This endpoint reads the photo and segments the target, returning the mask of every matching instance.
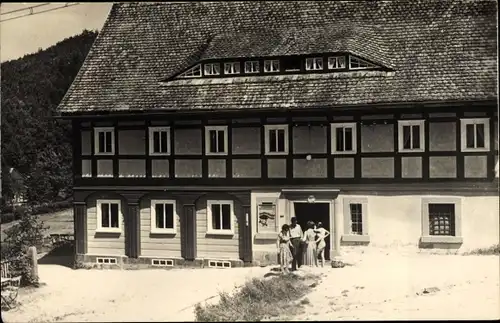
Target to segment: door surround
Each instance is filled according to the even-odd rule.
[[[281,196],[286,199],[287,209],[289,210],[287,222],[290,222],[291,218],[295,216],[295,203],[322,203],[329,204],[329,220],[331,228],[330,229],[330,259],[333,259],[340,254],[340,235],[341,233],[339,228],[340,224],[340,215],[337,198],[340,192],[340,189],[281,189]]]

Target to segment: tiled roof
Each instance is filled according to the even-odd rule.
[[[405,1],[240,1],[149,3],[122,3],[114,5],[104,26],[74,82],[59,106],[60,112],[158,110],[302,108],[379,103],[397,103],[431,101],[494,100],[497,96],[497,61],[496,2],[475,0],[409,0]],[[328,74],[320,76],[307,75],[219,79],[159,82],[204,58],[223,57],[230,55],[285,54],[338,49],[345,50],[392,68],[394,72]]]

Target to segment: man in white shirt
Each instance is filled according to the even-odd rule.
[[[303,232],[301,226],[297,222],[296,217],[292,217],[291,221],[290,232],[291,241],[292,247],[292,254],[293,258],[292,263],[292,271],[294,271],[302,265],[301,241],[303,236]]]

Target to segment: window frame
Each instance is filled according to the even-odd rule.
[[[331,154],[340,155],[349,155],[356,154],[357,152],[357,123],[355,122],[340,122],[338,123],[331,123]],[[337,151],[336,142],[336,130],[340,128],[351,128],[352,130],[352,145],[353,149],[350,151]]]
[[[228,155],[229,144],[228,143],[228,126],[224,125],[225,126],[205,126],[205,155],[208,156],[223,156]],[[210,152],[210,131],[223,131],[224,133],[224,152]]]
[[[101,233],[122,233],[123,227],[123,216],[121,208],[121,200],[117,199],[96,199],[96,221],[97,219],[96,228],[96,232]],[[118,204],[118,228],[111,227],[107,228],[108,227],[102,227],[102,204]]]
[[[221,74],[221,64],[217,62],[213,62],[215,63],[204,63],[203,66],[203,72],[202,70],[203,76],[220,76]],[[218,73],[206,73],[206,69],[204,69],[208,66],[211,66],[211,71],[213,71],[215,66],[218,66]]]
[[[328,56],[327,61],[327,66],[328,70],[339,70],[346,69],[347,65],[346,59],[344,55],[340,55],[336,56]],[[330,64],[330,59],[335,59],[336,61],[337,62],[341,57],[344,61],[344,66],[342,67],[331,67],[334,66]]]
[[[224,65],[224,75],[237,75],[241,74],[241,65],[239,61],[236,61],[232,62],[225,62]],[[229,73],[226,72],[226,66],[230,66],[230,68],[234,71],[234,66],[238,66],[239,68],[238,72],[234,72]]]
[[[421,243],[452,244],[459,244],[463,243],[462,232],[462,198],[458,197],[426,197],[421,199],[421,236],[420,241]],[[429,228],[430,217],[429,210],[429,204],[454,204],[455,208],[454,212],[455,216],[454,223],[455,221],[455,235],[453,236],[430,235]]]
[[[364,59],[350,55],[349,54],[348,62],[348,66],[349,70],[362,70],[367,69],[376,68],[377,66]],[[364,67],[352,67],[352,59],[359,61],[361,64],[361,62],[365,62],[368,66]]]
[[[115,155],[115,128],[113,127],[94,127],[94,155],[97,156],[108,156]],[[111,132],[111,152],[99,152],[99,133],[101,133],[102,132]]]
[[[323,57],[307,57],[305,61],[305,70],[308,71],[320,71],[324,70],[324,61]],[[315,63],[317,60],[321,61],[321,68],[314,68],[316,66]],[[312,61],[312,63],[311,65],[313,68],[308,68],[308,61]]]
[[[460,118],[461,144],[461,152],[485,152],[490,151],[490,118]],[[484,140],[485,144],[484,147],[474,148],[467,148],[467,139],[466,126],[472,124],[474,125],[479,124],[484,124]],[[474,140],[476,146],[477,144],[477,138],[475,135]]]
[[[281,69],[281,67],[280,60],[278,59],[266,59],[268,60],[264,60],[263,68],[263,72],[266,73],[279,73]],[[273,62],[277,62],[278,64],[278,69],[276,70],[270,71],[266,71],[266,62],[270,62],[270,66],[272,67],[273,66]]]
[[[150,232],[153,234],[177,234],[177,222],[178,218],[176,200],[158,199],[152,199],[150,206],[150,226],[151,224]],[[156,228],[156,204],[173,204],[173,228]]]
[[[148,134],[149,136],[149,155],[152,156],[167,156],[171,154],[171,138],[170,127],[154,126],[150,127],[149,128]],[[154,132],[164,132],[162,131],[167,132],[167,152],[154,152]]]
[[[180,78],[199,78],[203,76],[202,65],[203,64],[196,64],[178,76]],[[199,74],[194,74],[193,71],[199,67]],[[189,74],[191,75],[188,75]]]
[[[260,61],[258,60],[249,60],[244,62],[244,73],[247,74],[256,74],[260,73]],[[252,71],[247,70],[247,63],[250,63],[250,66],[253,67],[253,64],[251,63],[256,63],[257,69]]]
[[[264,133],[265,145],[265,155],[288,155],[289,153],[289,134],[288,125],[286,124],[278,124],[276,125],[264,125],[265,135]],[[270,149],[270,136],[269,131],[271,131],[272,130],[284,130],[284,149],[286,149],[282,152],[271,152]]]
[[[425,142],[425,120],[398,120],[398,151],[401,152],[417,153],[424,152],[426,143]],[[407,149],[404,148],[404,126],[408,126],[412,127],[417,125],[420,127],[419,132],[420,148],[416,149],[413,148]],[[413,143],[410,139],[410,141],[413,146]],[[411,130],[410,132],[411,136],[412,134]]]
[[[235,233],[234,228],[235,230],[234,219],[235,221],[234,206],[234,201],[230,200],[207,200],[207,229],[206,233],[210,235],[234,235]],[[230,229],[213,229],[212,214],[212,205],[217,205],[230,204]],[[221,222],[221,228],[222,226],[222,220]],[[222,206],[221,209],[222,212]]]
[[[368,216],[369,214],[368,203],[368,198],[351,197],[347,197],[342,199],[343,207],[343,226],[344,232],[340,239],[344,242],[370,243]],[[352,233],[352,218],[350,204],[361,204],[361,216],[362,234],[356,234]]]

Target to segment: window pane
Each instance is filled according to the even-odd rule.
[[[217,132],[214,130],[210,130],[209,133],[209,150],[212,154],[213,153],[217,152],[216,147],[217,149]]]
[[[221,219],[220,217],[221,213],[221,209],[220,204],[212,204],[211,208],[212,216],[212,229],[221,229]]]
[[[234,73],[239,74],[240,72],[240,63],[234,63],[233,65]]]
[[[161,131],[160,134],[160,139],[161,137],[160,143],[161,141],[160,150],[161,152],[166,153],[168,152],[168,133],[165,131]]]
[[[174,205],[170,203],[164,205],[165,209],[165,228],[170,228],[170,229],[174,228]]]
[[[410,131],[411,131],[410,126],[403,126],[403,148],[406,149],[411,149],[411,143],[410,139],[411,135]]]
[[[218,131],[217,132],[218,136],[217,143],[218,152],[225,152],[224,132],[225,131],[220,130]]]
[[[276,152],[277,150],[277,145],[276,130],[269,130],[269,148],[270,152]]]
[[[469,148],[475,148],[474,143],[474,135],[475,137],[474,129],[474,125],[472,124],[467,124],[466,127],[466,147]]]
[[[285,130],[281,129],[279,129],[278,131],[277,129],[278,137],[278,144],[277,151],[282,152],[286,151],[285,150]]]
[[[98,151],[101,152],[105,152],[105,133],[103,132],[98,132]]]
[[[106,150],[104,151],[109,152],[113,151],[112,150],[112,142],[111,138],[112,136],[112,132],[108,131],[107,133],[106,131]]]
[[[104,203],[102,204],[101,205],[101,227],[106,228],[107,228],[110,226],[109,215],[109,205],[108,203]]]
[[[413,125],[412,128],[412,148],[415,149],[420,149],[420,126],[418,125]]]
[[[228,204],[223,204],[222,207],[222,228],[227,230],[231,229],[231,225],[230,221],[231,221],[230,209],[230,205]]]
[[[153,150],[155,153],[160,152],[160,139],[159,132],[155,131],[154,133],[153,131]]]
[[[476,124],[476,148],[483,148],[485,147],[484,128],[484,124]]]
[[[155,207],[156,228],[165,228],[164,213],[164,205],[162,204],[156,204]]]
[[[353,141],[352,128],[344,128],[345,142],[345,151],[352,151],[353,149]]]
[[[336,128],[336,151],[342,152],[343,150],[344,152],[344,129],[342,128]]]
[[[306,69],[309,70],[313,68],[312,64],[312,60],[311,58],[307,58],[306,61]]]
[[[111,211],[111,216],[110,214],[111,222],[111,227],[115,228],[119,228],[118,205],[119,204],[113,203],[111,205],[110,203]]]

